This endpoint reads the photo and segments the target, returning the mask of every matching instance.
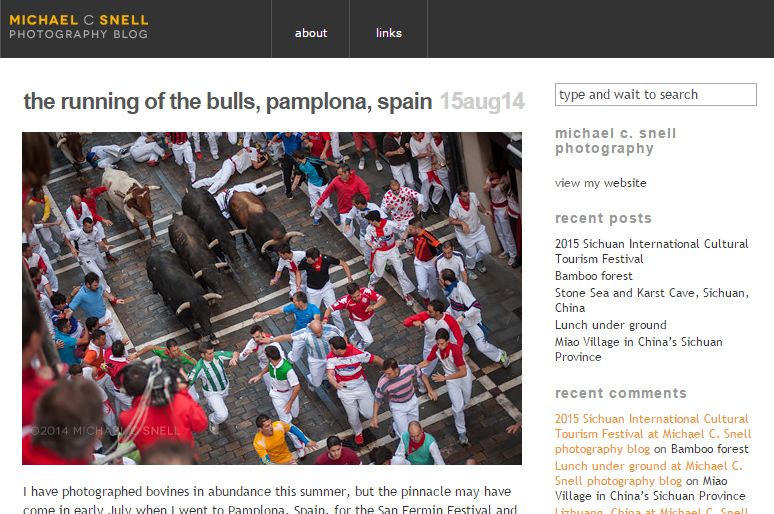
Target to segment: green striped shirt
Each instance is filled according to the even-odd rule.
[[[224,368],[223,361],[232,359],[234,353],[225,351],[215,351],[213,360],[209,362],[202,358],[197,363],[189,375],[189,383],[193,384],[198,378],[201,378],[202,386],[203,390],[209,392],[217,392],[224,391],[229,385],[229,381]]]

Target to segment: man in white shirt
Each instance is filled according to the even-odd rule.
[[[298,265],[306,259],[306,252],[302,251],[292,251],[290,247],[287,243],[281,243],[274,248],[279,257],[278,265],[274,277],[270,280],[270,285],[273,286],[277,284],[284,269],[288,268],[289,274],[290,297],[292,298],[298,289],[295,279],[295,273],[298,269]],[[300,290],[307,293],[307,274],[305,270],[301,272],[301,283]]]
[[[426,132],[412,132],[412,137],[410,141],[410,147],[412,156],[417,160],[419,176],[421,184],[421,192],[424,198],[430,200],[431,181],[429,175],[432,171],[432,162],[433,152],[431,148],[432,137]],[[429,209],[429,202],[428,200],[422,209],[422,215],[423,219],[427,219],[427,213]]]
[[[86,217],[82,219],[82,228],[68,232],[64,237],[64,242],[70,249],[74,257],[78,259],[82,266],[89,272],[95,273],[99,278],[99,282],[107,293],[113,292],[105,279],[103,272],[106,267],[105,260],[99,252],[97,247],[102,247],[106,252],[115,245],[107,245],[104,240],[105,236],[100,224],[95,225],[90,217]],[[77,243],[78,250],[73,246],[73,242]]]
[[[350,237],[355,234],[355,227],[357,227],[357,231],[361,248],[366,266],[370,265],[372,250],[370,246],[366,243],[366,232],[369,224],[365,217],[369,212],[374,211],[379,212],[382,218],[388,218],[383,210],[374,203],[368,201],[362,193],[357,193],[352,196],[352,202],[353,206],[345,217],[343,234],[344,232],[345,237]]]
[[[137,162],[147,162],[147,166],[156,166],[159,160],[166,160],[173,156],[173,152],[165,153],[161,146],[155,141],[153,137],[146,135],[141,135],[130,148],[130,152],[133,159]]]
[[[410,293],[416,288],[405,273],[398,247],[403,241],[402,235],[407,230],[407,226],[401,226],[390,220],[382,219],[380,213],[374,210],[366,215],[369,225],[366,235],[366,242],[373,250],[370,268],[373,272],[370,278],[368,287],[372,289],[381,278],[384,272],[387,262],[391,263],[401,287],[403,297],[409,307],[413,306],[414,301]]]
[[[469,275],[475,269],[481,273],[486,273],[486,268],[483,262],[483,257],[492,253],[491,244],[485,226],[481,223],[479,212],[491,217],[491,212],[485,209],[474,192],[470,192],[468,186],[464,185],[458,186],[456,195],[449,212],[449,223],[454,226],[457,239],[466,254],[466,265]]]
[[[223,162],[221,169],[216,172],[213,176],[206,178],[197,180],[193,183],[193,187],[197,188],[208,187],[208,192],[213,195],[217,194],[219,190],[225,185],[234,173],[237,172],[241,174],[251,166],[255,169],[259,169],[268,162],[268,158],[253,148],[243,148],[236,154]]]

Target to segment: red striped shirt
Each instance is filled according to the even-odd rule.
[[[188,137],[187,132],[166,132],[165,134],[169,139],[172,144],[178,145],[186,143],[188,141]]]

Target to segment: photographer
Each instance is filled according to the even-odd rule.
[[[164,439],[180,441],[194,447],[193,432],[203,432],[207,427],[208,420],[201,406],[191,398],[187,391],[188,383],[178,360],[158,361],[149,367],[146,363],[138,361],[125,366],[120,379],[127,394],[133,397],[132,408],[121,413],[120,421],[123,432],[122,442],[133,441],[140,452]]]

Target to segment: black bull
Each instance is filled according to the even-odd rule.
[[[224,291],[218,268],[228,266],[228,263],[218,263],[213,251],[208,246],[207,237],[194,220],[185,215],[174,214],[168,228],[170,241],[177,254],[186,263],[194,274],[195,279],[202,279],[208,289],[222,295]]]
[[[238,227],[246,230],[256,247],[260,249],[260,253],[265,254],[268,250],[273,250],[276,245],[289,242],[293,236],[304,237],[304,233],[296,232],[287,232],[277,216],[269,211],[261,199],[249,192],[235,192],[229,201],[228,205],[232,218]]]
[[[197,322],[213,344],[218,343],[213,331],[210,319],[210,311],[208,301],[212,299],[221,299],[220,295],[213,293],[206,294],[201,286],[190,274],[184,263],[172,252],[153,249],[150,256],[146,262],[146,269],[148,277],[152,283],[154,292],[161,294],[166,304],[175,311],[177,318],[191,333],[200,339],[201,335],[194,327]]]
[[[204,232],[208,239],[210,248],[214,248],[219,256],[226,255],[230,261],[235,262],[241,260],[237,250],[234,236],[244,231],[232,230],[231,226],[223,215],[215,199],[203,189],[191,189],[182,200],[182,209],[184,214],[194,219]]]

